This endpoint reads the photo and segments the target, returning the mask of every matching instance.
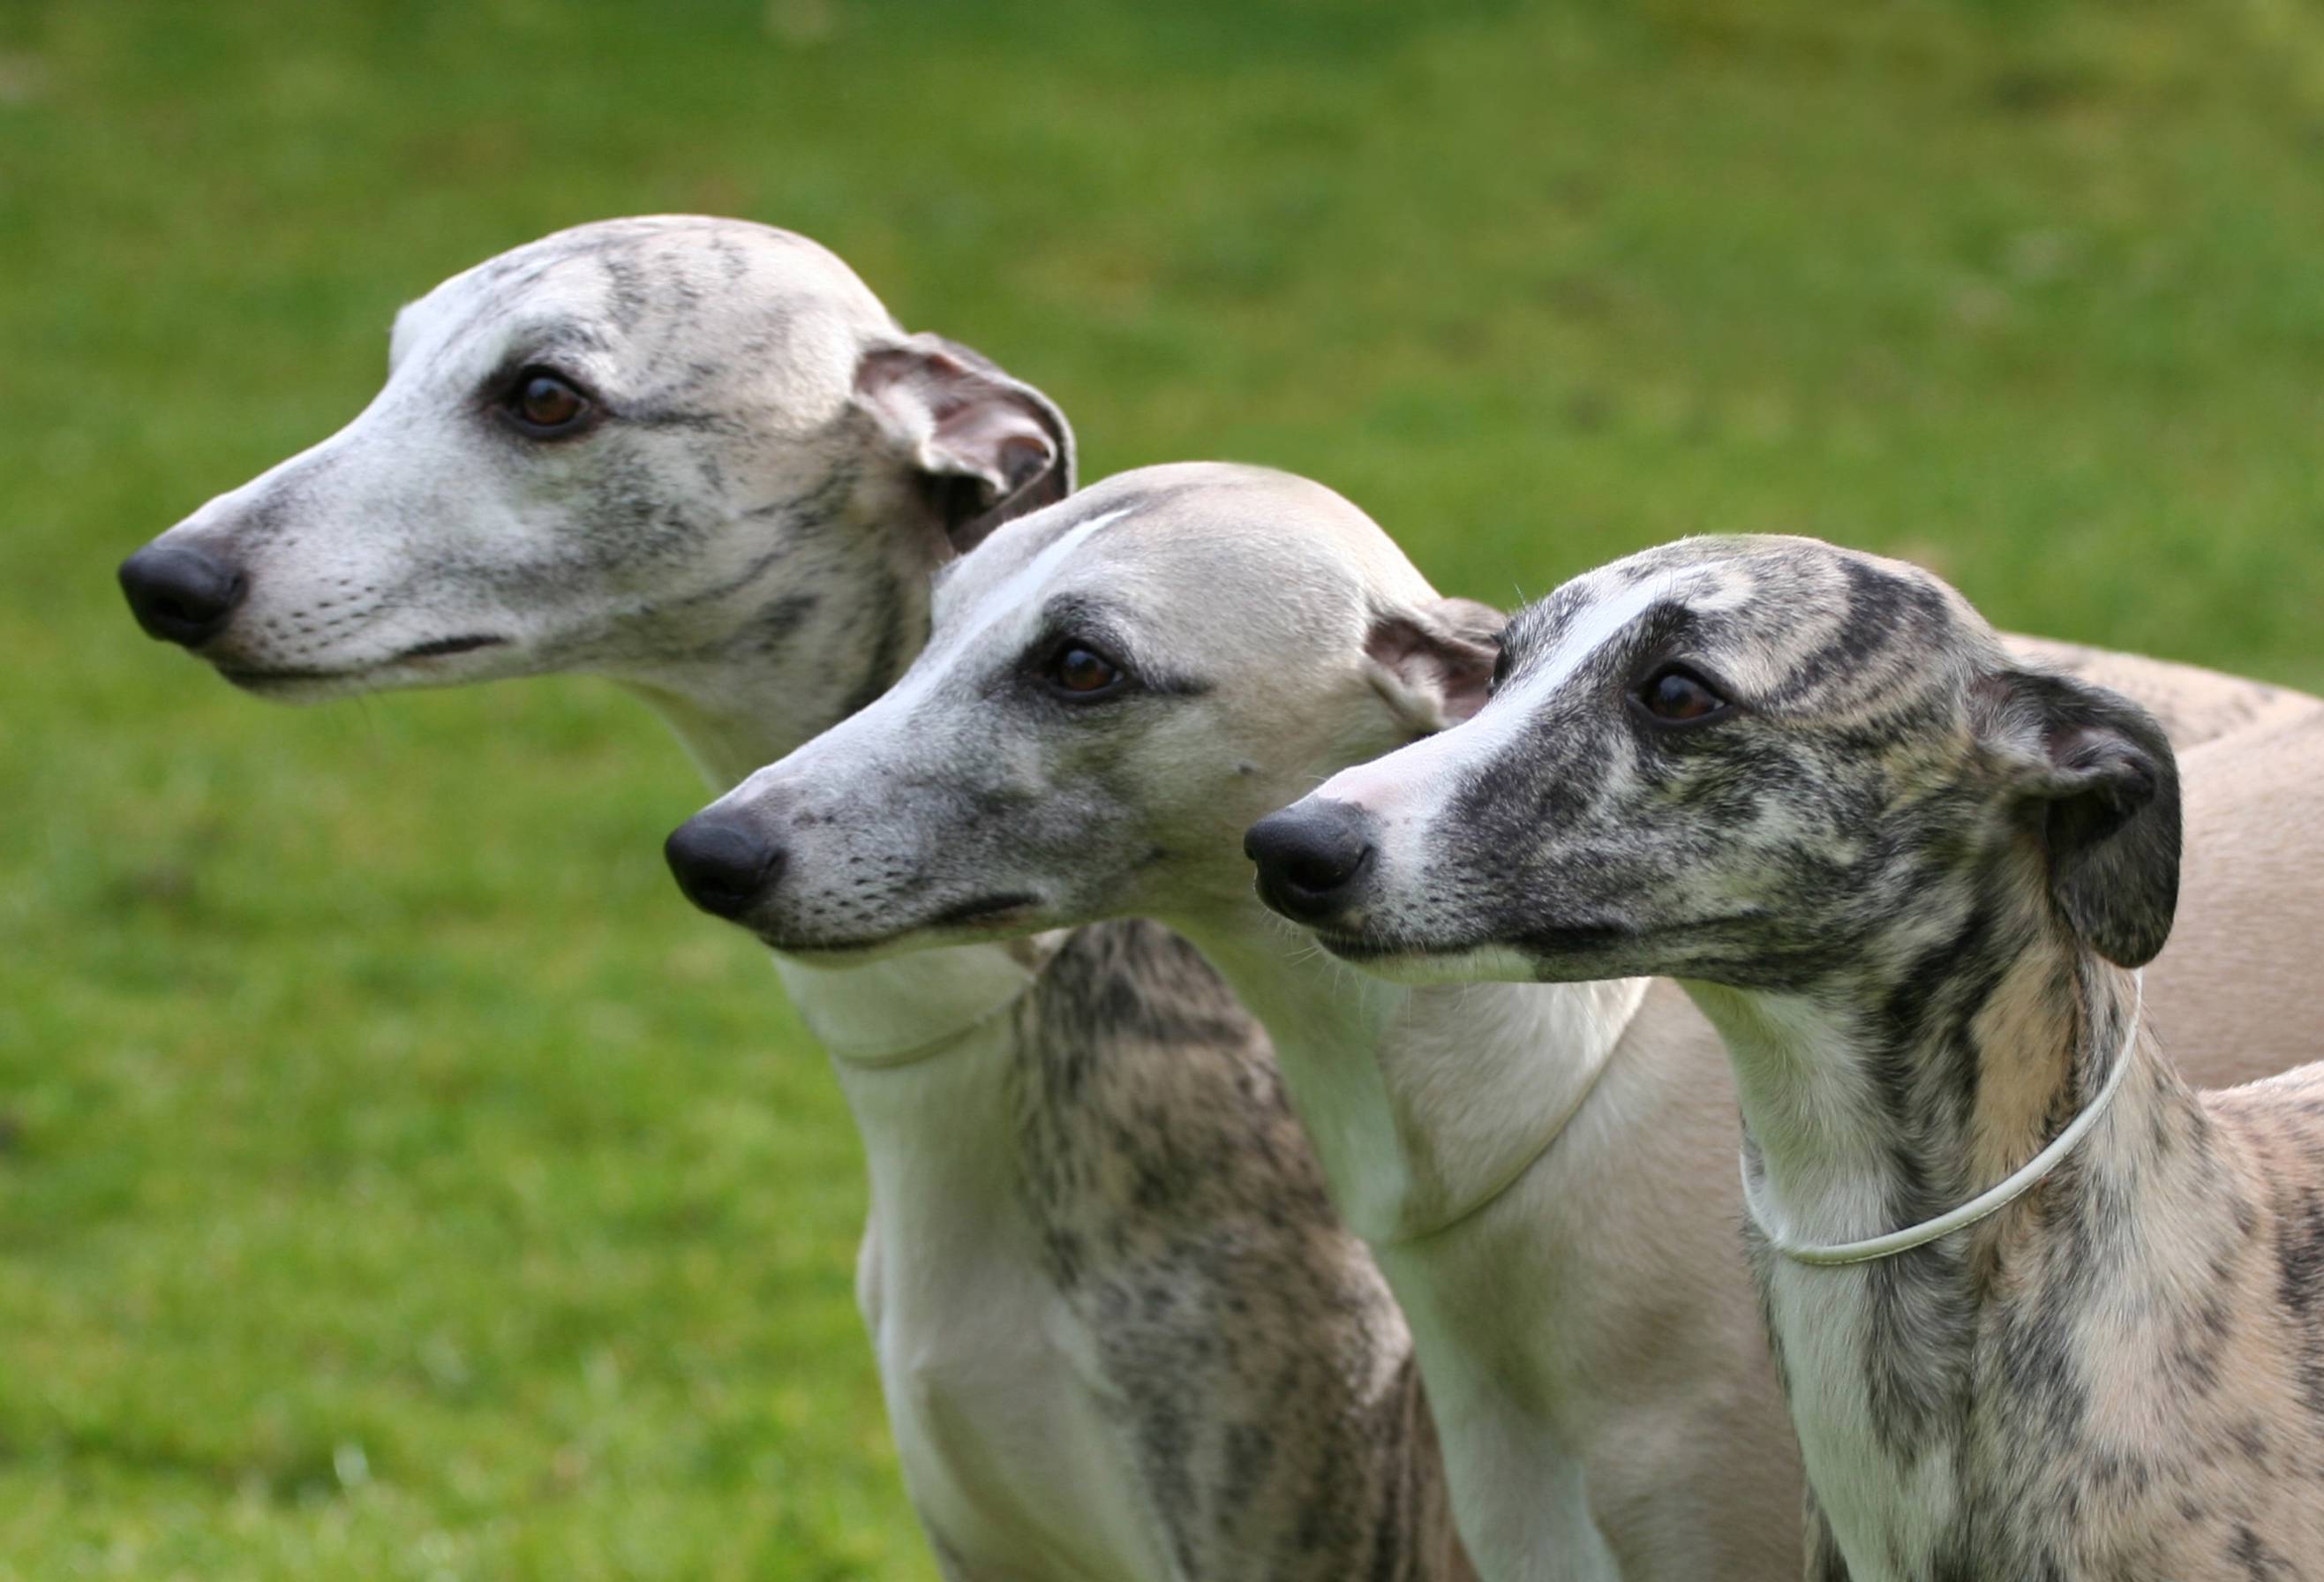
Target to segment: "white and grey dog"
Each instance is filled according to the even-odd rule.
[[[2242,1025],[2149,991],[2142,1027],[2135,976],[2170,936],[2181,877],[2180,774],[2157,721],[2119,695],[2021,661],[1953,589],[1917,569],[1800,539],[1705,539],[1650,550],[1574,580],[1512,622],[1495,698],[1463,727],[1347,773],[1252,830],[1267,887],[1337,956],[1408,979],[1498,977],[1572,984],[1642,973],[1676,974],[1723,1034],[1741,1096],[1760,1281],[1815,1500],[1814,1577],[1877,1582],[1980,1577],[2185,1581],[2314,1577],[2324,1559],[2324,1065],[2199,1098],[2159,1054],[2154,1029],[2174,1032],[2195,1070]],[[2319,1054],[2314,989],[2299,1025]]]
[[[779,948],[848,958],[1134,914],[1159,918],[1196,940],[1266,1022],[1340,1210],[1372,1244],[1412,1321],[1468,1547],[1488,1577],[1794,1577],[1800,1571],[1798,1468],[1736,1235],[1735,1103],[1717,1037],[1674,986],[1646,982],[1409,990],[1359,977],[1320,956],[1258,904],[1238,849],[1245,823],[1338,769],[1439,728],[1482,700],[1499,615],[1434,592],[1368,517],[1322,486],[1262,469],[1191,465],[1123,474],[1006,527],[939,579],[930,647],[879,701],[719,800],[672,843],[681,878],[697,851],[744,882],[730,911]],[[2221,697],[2195,676],[2161,667],[2158,692]],[[2120,659],[2092,661],[2132,676],[2149,667]]]
[[[301,699],[571,670],[607,674],[638,691],[670,722],[715,784],[727,786],[881,694],[924,641],[930,573],[1009,516],[1067,491],[1073,442],[1053,403],[962,347],[902,330],[844,264],[800,236],[735,221],[677,217],[586,226],[516,250],[447,282],[399,318],[384,389],[346,430],[205,507],[127,561],[122,577],[139,619],[261,696]],[[1462,1577],[1404,1325],[1364,1251],[1333,1219],[1258,1029],[1189,948],[1154,927],[1126,924],[838,972],[778,963],[805,1017],[827,1045],[866,1145],[872,1192],[858,1284],[911,1495],[949,1577],[1036,1581]]]

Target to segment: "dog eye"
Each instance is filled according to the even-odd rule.
[[[1497,691],[1506,681],[1512,667],[1512,652],[1498,636],[1495,640],[1496,658],[1488,684],[1488,694]]]
[[[503,402],[503,410],[518,429],[537,437],[548,437],[572,431],[587,418],[595,407],[589,397],[561,375],[533,367],[519,373]]]
[[[1638,706],[1655,720],[1674,724],[1692,724],[1716,717],[1730,709],[1732,704],[1701,677],[1684,666],[1668,666],[1654,673],[1633,695]]]
[[[1101,652],[1083,643],[1068,642],[1058,648],[1048,663],[1047,676],[1051,685],[1060,691],[1079,698],[1092,698],[1112,690],[1122,680],[1122,671]]]

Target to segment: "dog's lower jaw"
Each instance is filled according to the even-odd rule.
[[[753,928],[752,931],[762,945],[780,958],[805,967],[821,969],[843,969],[908,954],[915,948],[899,936],[881,939],[833,940],[795,939],[771,930]]]
[[[931,930],[973,930],[981,936],[1001,929],[1012,930],[1040,904],[1040,897],[1028,893],[1017,892],[978,897],[945,909],[926,926]]]
[[[476,679],[467,674],[387,679],[382,667],[335,671],[249,668],[219,664],[214,666],[220,677],[239,690],[272,703],[303,707],[389,691],[419,689],[435,686],[460,684]]]
[[[1443,946],[1417,943],[1409,939],[1338,934],[1318,930],[1314,938],[1330,954],[1372,975],[1396,983],[1422,985],[1492,981],[1530,981],[1540,976],[1536,964],[1527,955],[1508,947],[1490,943]]]
[[[776,925],[749,924],[752,930],[765,947],[786,958],[811,967],[850,967],[936,948],[1002,943],[1058,926],[1037,918],[1038,897],[1011,895],[953,909],[930,921],[908,924],[885,933],[848,938],[814,937],[789,932]]]
[[[238,689],[272,701],[296,704],[319,703],[374,689],[366,678],[352,672],[292,671],[271,671],[217,665],[214,667],[221,678]]]
[[[472,634],[420,643],[373,661],[331,668],[263,665],[202,654],[223,679],[239,689],[272,701],[306,704],[382,691],[412,689],[468,683],[498,676],[525,673],[522,666],[507,666],[500,651],[512,648],[511,639],[495,635]],[[456,662],[474,653],[493,652],[493,659],[475,662]]]

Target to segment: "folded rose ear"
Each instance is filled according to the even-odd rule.
[[[1501,612],[1472,600],[1443,597],[1425,606],[1385,612],[1376,615],[1366,637],[1367,678],[1404,722],[1419,733],[1434,733],[1467,717],[1483,706],[1499,655],[1496,640],[1507,619]]]
[[[2137,704],[2109,691],[2067,677],[2038,671],[2010,671],[1987,680],[1983,690],[1989,708],[1985,733],[2040,814],[2042,837],[2050,856],[2052,895],[2071,926],[2098,953],[2124,967],[2141,967],[2161,951],[2171,930],[2178,893],[2181,835],[2179,778],[2174,756],[2161,726]]]
[[[858,361],[853,391],[858,406],[871,415],[915,473],[932,518],[952,551],[964,553],[1002,523],[1065,497],[1074,485],[1073,433],[1062,412],[1047,397],[966,347],[929,335],[918,335],[904,343],[871,348]]]

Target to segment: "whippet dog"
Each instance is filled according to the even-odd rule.
[[[931,645],[882,698],[720,799],[671,843],[682,882],[697,851],[748,881],[729,912],[780,950],[846,960],[1130,915],[1154,916],[1198,943],[1264,1022],[1340,1212],[1371,1244],[1412,1322],[1468,1548],[1487,1577],[1756,1578],[1799,1574],[1799,1473],[1735,1234],[1734,1100],[1715,1033],[1668,984],[1406,990],[1347,972],[1289,933],[1256,902],[1239,847],[1245,823],[1338,769],[1438,729],[1483,699],[1499,615],[1436,594],[1368,517],[1319,485],[1255,468],[1188,465],[1124,474],[1006,527],[939,579]]]
[[[2140,991],[2137,975],[2170,934],[2181,875],[2179,770],[2156,720],[2120,695],[2022,662],[1953,589],[1918,569],[1801,539],[1695,539],[1633,557],[1569,583],[1511,624],[1493,700],[1461,728],[1338,777],[1251,831],[1266,885],[1337,957],[1410,980],[1487,977],[1573,984],[1643,973],[1674,974],[1724,1037],[1741,1099],[1751,1244],[1814,1500],[1813,1577],[1877,1582],[1968,1577],[2193,1581],[2324,1576],[2324,1065],[2199,1098],[2158,1053],[2158,1028],[2193,1051],[2236,1038],[2236,1024]]]
[[[930,574],[1009,515],[1066,492],[1074,454],[1067,421],[1047,398],[960,346],[905,332],[840,260],[802,237],[737,221],[680,217],[589,225],[518,249],[445,282],[397,319],[385,388],[345,430],[198,511],[123,568],[139,618],[259,696],[301,700],[569,670],[615,677],[666,717],[715,786],[727,786],[879,695],[924,641]],[[1406,1327],[1362,1247],[1333,1219],[1258,1029],[1190,948],[1152,926],[1126,925],[957,948],[847,972],[777,963],[806,1020],[828,1047],[868,1154],[872,1205],[857,1278],[908,1487],[948,1578],[1002,1582],[1461,1577],[1429,1424],[1418,1403]]]

